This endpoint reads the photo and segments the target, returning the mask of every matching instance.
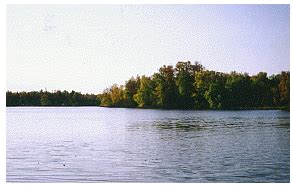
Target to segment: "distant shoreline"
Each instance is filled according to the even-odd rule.
[[[175,66],[169,65],[160,67],[159,71],[150,76],[141,75],[143,76],[132,77],[126,81],[124,85],[119,85],[115,84],[110,87],[105,89],[102,93],[92,94],[82,94],[73,90],[71,91],[63,90],[65,91],[56,90],[49,92],[45,90],[27,92],[23,91],[19,92],[12,92],[8,90],[6,93],[6,106],[95,106],[119,108],[139,108],[162,109],[193,110],[290,110],[290,71],[282,71],[280,74],[268,76],[266,72],[260,72],[254,76],[250,76],[246,73],[238,73],[234,71],[230,73],[225,73],[207,70],[204,66],[197,62],[193,64],[189,61],[185,62],[177,62]]]
[[[258,110],[275,110],[290,111],[290,109],[286,107],[268,107],[250,108],[239,108],[221,109],[189,109],[171,108],[167,108],[169,109],[163,108],[151,108],[133,107],[116,107],[98,106],[87,105],[81,106],[71,106],[67,105],[69,106],[6,106],[6,108],[26,108],[33,107],[52,108],[62,108],[60,107],[68,108],[72,108],[79,107],[77,108],[86,107],[95,107],[106,108],[125,109],[134,109],[149,110],[147,109],[154,110],[172,110],[189,111],[239,111]]]

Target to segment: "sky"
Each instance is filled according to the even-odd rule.
[[[290,12],[289,5],[7,5],[6,16],[6,88],[11,91],[54,90],[73,90],[85,93],[99,93],[114,83],[121,84],[133,76],[140,75],[151,75],[163,65],[174,65],[179,61],[200,62],[206,69],[229,73],[230,71],[245,72],[254,75],[262,71],[266,72],[270,75],[279,73],[290,69]]]

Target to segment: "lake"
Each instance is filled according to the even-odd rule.
[[[15,107],[6,109],[6,126],[7,154],[6,178],[7,182],[196,182],[290,182],[290,115],[289,111],[267,110],[229,111],[199,111],[135,109],[89,107]]]

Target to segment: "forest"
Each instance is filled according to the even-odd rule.
[[[6,106],[101,106],[105,107],[146,108],[177,109],[281,109],[290,110],[290,71],[282,71],[280,74],[268,76],[266,72],[260,72],[256,75],[250,76],[246,73],[239,73],[234,71],[230,73],[225,73],[208,70],[196,61],[193,65],[190,61],[185,62],[178,62],[174,67],[170,65],[160,67],[159,71],[150,76],[145,75],[133,77],[126,81],[124,85],[119,85],[115,84],[98,94],[82,94],[79,92],[58,91],[50,92],[45,91],[19,92],[6,91]]]
[[[70,93],[67,91],[55,91],[51,92],[40,90],[42,91],[22,92],[18,92],[12,93],[14,92],[8,91],[6,93],[6,106],[99,106],[100,104],[100,99],[97,98],[97,95],[91,94],[82,94],[79,92],[71,91]]]

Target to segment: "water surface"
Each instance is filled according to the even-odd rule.
[[[121,109],[113,108],[86,107],[16,107],[7,109],[7,121],[6,125],[7,139],[7,182],[290,182],[290,113],[286,111],[194,111],[172,110]]]

